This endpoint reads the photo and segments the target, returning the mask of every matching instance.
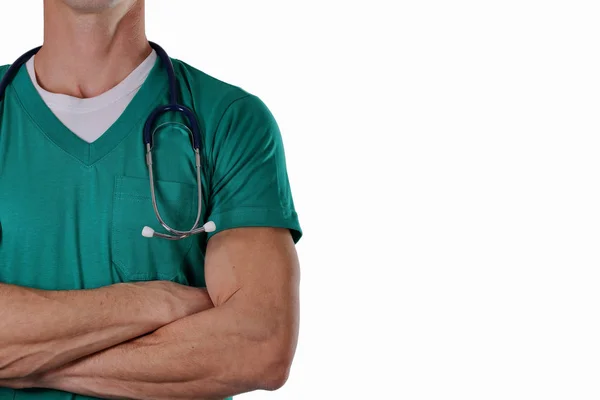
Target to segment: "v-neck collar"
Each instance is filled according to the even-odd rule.
[[[143,124],[150,113],[152,107],[163,93],[167,85],[166,71],[158,58],[152,70],[128,106],[114,124],[94,142],[90,143],[86,142],[70,130],[59,120],[45,103],[32,82],[25,66],[21,67],[13,81],[13,85],[21,103],[34,121],[48,138],[63,150],[77,159],[85,165],[89,166],[100,160],[109,153],[134,130],[140,135],[140,143],[143,143],[141,139]]]

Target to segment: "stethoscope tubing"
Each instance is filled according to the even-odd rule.
[[[148,170],[152,203],[155,214],[158,221],[169,234],[155,232],[152,228],[145,226],[142,231],[142,235],[146,237],[155,237],[170,240],[179,240],[205,232],[213,232],[216,228],[214,222],[210,221],[199,227],[202,210],[201,161],[200,155],[201,135],[198,121],[194,112],[187,107],[178,103],[177,81],[173,65],[170,58],[163,48],[154,42],[149,42],[150,46],[154,49],[166,70],[169,88],[169,104],[157,107],[148,117],[143,127],[143,141],[146,151],[146,162]],[[152,150],[154,141],[152,128],[159,117],[168,112],[182,113],[188,121],[187,127],[191,130],[191,140],[195,158],[198,202],[197,214],[193,226],[187,231],[178,230],[171,227],[164,221],[160,213],[156,199],[153,165]],[[8,69],[0,82],[0,102],[4,97],[8,86],[22,66],[42,48],[39,46],[20,56]]]

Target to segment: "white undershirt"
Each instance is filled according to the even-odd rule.
[[[48,92],[39,86],[34,69],[34,56],[27,63],[27,68],[30,78],[44,102],[61,122],[70,130],[86,142],[91,143],[96,140],[113,125],[124,111],[138,91],[148,76],[156,61],[157,55],[154,49],[151,54],[129,75],[118,85],[106,92],[96,97],[83,99],[67,95]]]

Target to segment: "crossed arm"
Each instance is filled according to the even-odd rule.
[[[292,238],[287,229],[265,228],[241,228],[221,232],[209,240],[205,266],[208,294],[214,307],[203,305],[205,311],[195,313],[167,324],[148,334],[78,359],[58,367],[0,382],[0,386],[17,388],[42,387],[104,398],[151,399],[218,399],[258,389],[274,390],[283,385],[287,377],[296,346],[298,331],[298,314],[299,266]]]

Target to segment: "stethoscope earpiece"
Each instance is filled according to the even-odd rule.
[[[177,240],[182,239],[186,237],[192,236],[194,234],[203,232],[208,233],[214,232],[216,229],[216,225],[213,221],[209,221],[202,226],[202,227],[195,230],[187,235],[179,235],[177,236],[164,234],[155,232],[155,230],[149,226],[145,226],[142,231],[142,236],[147,238],[158,237],[171,240]]]

